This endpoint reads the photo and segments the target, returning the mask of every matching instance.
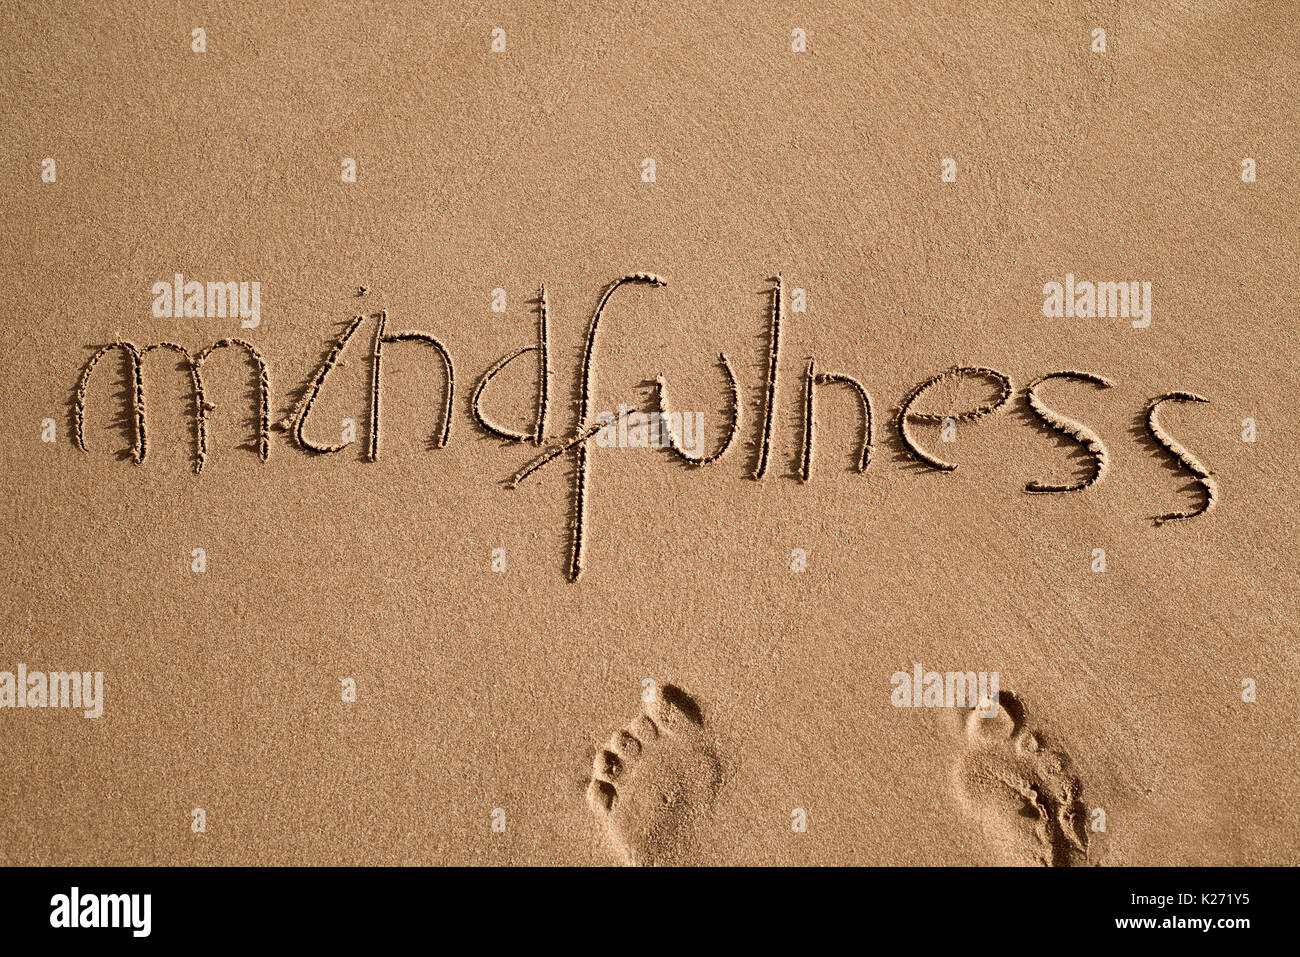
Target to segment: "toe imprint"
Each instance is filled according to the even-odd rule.
[[[614,745],[617,752],[626,755],[630,758],[634,758],[641,753],[641,742],[628,731],[623,730],[616,734],[614,740]]]
[[[617,755],[607,750],[598,755],[595,765],[597,774],[611,782],[617,781],[623,771],[623,762]]]

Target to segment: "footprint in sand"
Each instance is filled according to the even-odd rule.
[[[699,705],[680,688],[665,684],[626,727],[614,733],[605,748],[596,756],[587,795],[590,806],[606,828],[616,851],[629,865],[682,863],[689,850],[691,829],[715,799],[723,784],[722,767],[705,728]]]
[[[1040,734],[1025,727],[1025,708],[1015,695],[1002,691],[996,715],[985,718],[977,709],[966,713],[964,720],[967,748],[956,767],[957,792],[968,812],[980,822],[1008,863],[1065,866],[1087,864],[1086,810],[1081,801],[1081,785],[1066,754],[1047,746]]]

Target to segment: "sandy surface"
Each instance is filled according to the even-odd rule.
[[[103,717],[62,708],[0,709],[0,863],[468,863],[1297,864],[1296,492],[1299,14],[1290,0],[1258,3],[890,3],[593,5],[579,11],[418,11],[406,5],[222,5],[198,17],[161,4],[8,9],[0,20],[0,87],[5,325],[0,354],[3,551],[0,670],[103,672]],[[539,448],[488,436],[470,412],[473,387],[494,361],[537,342],[537,288],[546,283],[549,331],[548,447],[576,434],[586,329],[608,284],[642,270],[668,283],[623,285],[608,300],[593,353],[588,412],[653,407],[655,376],[664,375],[673,408],[703,412],[706,453],[727,433],[726,354],[741,397],[736,441],[711,465],[689,468],[663,449],[587,447],[582,576],[569,582],[576,450],[507,487]],[[85,453],[73,441],[73,400],[83,365],[104,344],[174,342],[195,353],[224,337],[245,337],[267,360],[272,425],[288,419],[336,337],[356,314],[367,316],[313,403],[307,435],[329,444],[352,418],[357,441],[336,454],[308,454],[280,427],[258,461],[254,369],[231,350],[204,365],[209,455],[196,476],[189,374],[164,350],[143,358],[149,450],[134,463],[129,364],[110,352],[86,388]],[[942,441],[939,421],[909,418],[916,445],[958,469],[927,468],[899,441],[898,407],[916,386],[953,365],[992,368],[1011,380],[1006,403]],[[891,702],[891,675],[924,670],[997,673],[1009,707],[993,720]],[[154,317],[151,285],[179,273],[198,281],[260,281],[262,319]],[[1066,277],[1152,283],[1152,319],[1044,317],[1043,285]],[[368,462],[372,316],[384,309],[388,331],[435,335],[454,362],[450,440],[431,449],[446,388],[441,359],[426,343],[384,345],[382,447]],[[1037,377],[1071,369],[1111,382],[1047,381],[1041,401],[1097,435],[1105,471],[1082,491],[1031,495],[1027,482],[1078,484],[1096,459],[1030,413],[1024,390]],[[860,403],[849,385],[817,385],[812,476],[799,480],[807,361],[854,378],[871,397],[874,449],[859,474]],[[497,375],[482,400],[491,421],[529,431],[538,387],[533,352]],[[913,410],[942,417],[998,398],[998,381],[961,376],[922,394]],[[1204,508],[1204,484],[1147,433],[1147,404],[1176,391],[1209,399],[1162,403],[1158,423],[1211,476],[1213,508],[1159,525],[1153,517]],[[774,296],[781,275],[782,317],[768,468],[757,482]],[[357,182],[341,183],[342,159],[356,159]]]

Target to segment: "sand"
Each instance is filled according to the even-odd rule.
[[[22,6],[0,24],[6,324],[0,363],[3,548],[0,671],[103,673],[102,716],[60,707],[0,708],[0,864],[1294,864],[1299,862],[1295,506],[1298,17],[1293,2],[985,3],[591,4],[571,9],[239,4],[179,14],[171,4]],[[259,456],[257,368],[233,345],[204,360],[205,455],[198,475],[191,373],[174,349],[140,354],[148,446],[139,462],[131,360],[110,349],[85,385],[83,452],[73,429],[82,368],[104,345],[172,343],[195,355],[223,338],[243,338],[264,358],[269,387],[266,461]],[[608,414],[656,408],[659,376],[670,409],[702,413],[701,466],[665,450],[579,442],[512,486],[511,476]],[[154,283],[260,282],[260,323],[245,329],[238,316],[154,316]],[[996,672],[1002,708],[988,719],[960,707],[898,707],[896,675]],[[1080,281],[1150,283],[1150,318],[1044,315],[1044,285]],[[490,434],[470,406],[477,382],[503,357],[539,344],[539,289],[546,285],[548,409],[538,447],[539,349],[520,353],[479,395],[483,417],[521,441]],[[372,393],[373,338],[382,313],[386,337],[417,332],[437,341],[383,341],[381,402]],[[659,276],[613,288],[590,351],[587,331],[610,284],[639,272]],[[916,387],[954,366],[992,370],[948,376],[899,413]],[[363,318],[317,390],[320,367],[357,315]],[[814,441],[804,454],[811,359]]]

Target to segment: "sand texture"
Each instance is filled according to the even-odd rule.
[[[1300,11],[1294,1],[672,3],[221,4],[199,11],[164,3],[12,3],[0,18],[0,134],[4,326],[0,342],[0,864],[1300,864],[1296,491],[1300,275]],[[17,683],[23,673],[103,675],[99,718]],[[998,676],[985,701],[930,700],[927,672]],[[209,314],[217,284],[257,282],[258,312]],[[646,443],[646,413],[663,411],[668,444]]]

